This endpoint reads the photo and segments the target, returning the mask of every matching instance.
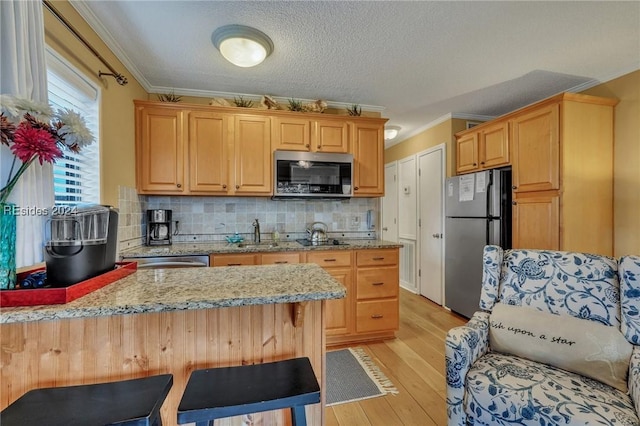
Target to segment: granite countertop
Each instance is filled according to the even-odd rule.
[[[8,323],[91,317],[112,315],[215,308],[280,303],[291,303],[307,301],[344,298],[347,290],[328,273],[316,264],[294,264],[290,265],[271,265],[236,267],[185,268],[141,270],[67,304],[8,308],[1,308],[0,323]]]
[[[370,249],[391,248],[397,248],[402,247],[402,244],[380,240],[358,239],[345,239],[340,241],[348,244],[334,245],[306,246],[294,241],[280,241],[277,245],[268,241],[257,244],[246,242],[240,244],[223,242],[213,242],[207,243],[203,242],[193,243],[174,243],[168,246],[141,246],[125,250],[120,253],[120,256],[125,258],[140,257],[163,256],[194,255],[205,255],[214,254],[237,253],[274,252],[299,251],[334,250]]]

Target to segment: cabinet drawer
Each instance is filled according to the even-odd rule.
[[[300,253],[296,252],[290,253],[266,253],[261,255],[261,262],[263,265],[272,264],[295,264],[300,263]]]
[[[210,265],[214,267],[225,266],[241,266],[256,265],[257,263],[256,254],[233,254],[231,255],[214,255],[210,261]]]
[[[399,290],[399,280],[398,282],[399,271],[397,267],[388,267],[365,269],[357,270],[357,300],[365,299],[397,297]]]
[[[376,249],[374,250],[360,250],[356,252],[356,258],[357,266],[367,266],[390,265],[398,265],[398,249]]]
[[[317,264],[323,267],[351,266],[351,250],[343,250],[337,251],[333,251],[325,251],[311,252],[307,254],[307,262]]]
[[[399,312],[398,299],[387,299],[389,300],[377,301],[378,300],[357,302],[356,313],[357,311],[356,328],[356,332],[371,332],[387,330],[397,330],[399,325]]]

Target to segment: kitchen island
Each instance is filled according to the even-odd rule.
[[[361,342],[394,338],[399,326],[399,250],[402,244],[376,239],[329,239],[328,243],[317,245],[304,245],[297,240],[278,241],[231,243],[217,241],[188,243],[182,242],[160,247],[143,246],[121,251],[123,259],[136,259],[145,263],[168,261],[174,256],[198,256],[197,262],[203,262],[202,257],[210,259],[208,264],[213,267],[279,264],[313,263],[321,266],[343,285],[348,293],[345,299],[326,301],[326,341],[329,346],[353,345]]]
[[[174,384],[162,409],[164,425],[175,425],[177,407],[190,372],[201,368],[258,363],[303,356],[309,357],[323,392],[323,403],[306,407],[310,425],[323,424],[324,390],[325,300],[344,298],[345,288],[316,264],[250,266],[245,268],[232,267],[141,270],[72,302],[61,305],[3,308],[0,316],[1,350],[1,409],[32,388],[83,384],[148,376],[154,374],[173,373]],[[263,424],[287,424],[288,412],[281,411],[262,414]]]
[[[203,262],[203,258],[208,258],[210,266],[244,266],[249,265],[313,263],[321,266],[342,284],[347,290],[347,298],[326,301],[326,341],[329,346],[353,345],[361,342],[394,338],[399,326],[399,250],[402,244],[376,239],[329,239],[328,243],[316,245],[304,245],[297,240],[278,241],[231,243],[217,241],[190,243],[182,242],[160,247],[137,247],[120,252],[125,259],[136,259],[146,264],[156,262],[171,261],[171,256],[198,257],[196,262]]]

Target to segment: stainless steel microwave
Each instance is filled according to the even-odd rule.
[[[274,193],[273,198],[285,199],[308,198],[348,198],[353,196],[353,154],[319,153],[292,151],[274,151]]]

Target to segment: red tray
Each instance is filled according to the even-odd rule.
[[[133,273],[137,270],[137,262],[117,262],[114,270],[105,273],[87,280],[62,288],[13,289],[0,291],[0,306],[5,307],[27,306],[61,304],[70,302],[116,281],[124,277]],[[19,282],[29,274],[38,271],[46,270],[42,267],[18,273],[17,280]]]

